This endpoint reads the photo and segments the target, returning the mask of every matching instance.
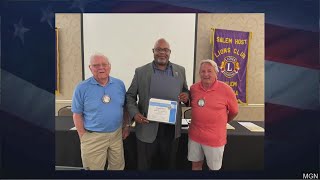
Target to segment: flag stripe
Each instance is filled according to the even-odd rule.
[[[270,24],[266,24],[265,33],[265,58],[270,61],[278,62],[292,65],[305,67],[313,69],[320,69],[319,60],[319,32],[314,32],[283,27],[278,26]]]
[[[297,118],[302,115],[303,117],[303,115],[316,113],[316,110],[311,110],[296,108],[288,106],[270,103],[265,103],[265,123],[267,124],[272,123],[279,122],[283,120],[294,119],[292,118]]]
[[[265,61],[265,69],[266,73],[265,80],[265,102],[272,103],[281,105],[290,106],[295,108],[308,109],[320,109],[319,100],[319,70],[317,70],[296,66],[269,61]]]
[[[54,130],[54,121],[52,121],[54,113],[50,107],[54,107],[55,100],[54,94],[47,92],[47,91],[37,87],[31,83],[25,80],[20,78],[9,72],[2,70],[2,82],[3,84],[1,93],[2,96],[0,110],[7,112],[22,119],[42,128],[50,130]]]

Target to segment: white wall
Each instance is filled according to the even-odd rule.
[[[195,14],[150,14],[114,14],[110,13],[106,14],[102,14],[84,13],[83,18],[84,62],[85,80],[92,75],[88,67],[90,57],[93,53],[98,52],[105,54],[109,59],[112,65],[111,76],[116,77],[124,81],[127,90],[133,78],[135,68],[139,67],[153,60],[153,56],[152,49],[156,40],[160,38],[164,38],[170,43],[171,51],[170,61],[186,67],[187,82],[189,86],[193,84],[194,48],[195,36],[195,22],[196,18]]]

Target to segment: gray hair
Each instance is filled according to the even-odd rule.
[[[202,64],[207,63],[208,63],[213,66],[216,73],[220,72],[219,71],[219,70],[218,66],[216,62],[210,59],[205,59],[207,60],[201,60],[200,63],[200,68]]]
[[[104,54],[97,52],[93,54],[90,56],[90,64],[92,64],[92,60],[93,61],[95,57],[104,57],[102,58],[106,59],[107,63],[110,64],[108,57],[107,58]]]

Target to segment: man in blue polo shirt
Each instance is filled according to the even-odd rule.
[[[129,121],[127,113],[124,109],[126,92],[124,83],[120,80],[110,76],[111,65],[107,57],[101,54],[94,54],[90,59],[90,63],[89,67],[93,75],[93,76],[82,82],[75,89],[72,100],[72,106],[73,118],[81,143],[81,154],[83,166],[85,169],[92,170],[103,170],[108,159],[108,170],[123,170],[125,166],[123,144],[122,139],[125,139],[129,134]]]

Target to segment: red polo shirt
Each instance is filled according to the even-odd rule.
[[[236,97],[234,92],[231,87],[226,84],[222,82],[217,80],[208,90],[205,90],[200,82],[197,83],[191,86],[190,90],[191,96],[192,118],[191,123],[189,127],[189,138],[198,143],[209,146],[213,147],[217,147],[222,146],[226,144],[226,132],[227,134],[226,126],[228,118],[227,112],[234,114],[238,112],[238,105]],[[205,102],[202,108],[198,103],[201,98]]]

